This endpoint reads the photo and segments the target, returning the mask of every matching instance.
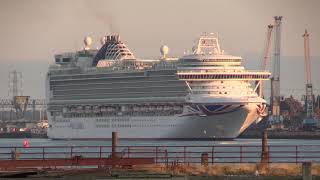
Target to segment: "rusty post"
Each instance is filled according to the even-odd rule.
[[[117,151],[118,141],[118,137],[117,132],[112,132],[112,158],[117,158]]]
[[[214,162],[214,146],[212,146],[212,150],[211,154],[212,152],[211,157],[211,161],[213,162],[211,162],[213,166]]]
[[[240,147],[240,163],[242,163],[243,149],[241,144]]]
[[[295,159],[297,165],[298,163],[298,146],[296,144],[295,149]]]
[[[201,165],[205,166],[206,168],[208,165],[208,154],[209,153],[205,152],[201,154]]]
[[[184,146],[184,151],[183,160],[184,162],[182,163],[186,164],[186,146]]]
[[[130,147],[131,146],[128,146],[127,149],[127,158],[130,158],[130,152],[131,154]]]
[[[70,149],[70,157],[72,160],[73,156],[73,146],[71,146]]]
[[[168,167],[169,163],[168,165],[169,161],[168,152],[169,151],[165,150],[165,155],[166,167]]]
[[[265,130],[263,131],[262,144],[262,150],[261,159],[261,163],[268,163],[269,161],[269,156],[268,141],[268,137],[267,130]]]
[[[155,162],[157,165],[158,161],[158,146],[156,146],[155,153]]]
[[[312,163],[310,162],[303,162],[302,165],[302,174],[303,180],[312,180]]]
[[[45,157],[45,147],[43,145],[42,150],[42,158],[44,161]]]

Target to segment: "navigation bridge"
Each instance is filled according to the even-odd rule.
[[[260,86],[262,80],[268,80],[271,75],[271,72],[259,71],[248,71],[241,67],[228,67],[227,69],[223,67],[193,67],[192,69],[189,67],[183,67],[177,69],[177,75],[179,79],[185,81],[189,89],[192,94],[197,94],[215,96],[255,96],[255,94],[261,95],[261,91]],[[254,82],[255,86],[253,90],[251,87],[251,83],[249,82]]]
[[[270,78],[271,74],[270,72],[258,71],[237,71],[239,70],[217,71],[215,68],[214,70],[208,69],[203,69],[195,70],[194,67],[191,71],[186,69],[182,70],[178,70],[177,74],[180,80],[191,80],[195,81],[200,80],[206,80],[210,79],[219,80],[245,80],[252,81],[267,80]]]

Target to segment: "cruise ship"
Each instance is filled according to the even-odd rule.
[[[161,49],[163,56],[157,59],[138,59],[118,35],[107,35],[102,40],[102,45],[100,49],[90,49],[91,38],[85,38],[85,47],[80,51],[55,55],[55,64],[50,65],[47,75],[46,84],[46,95],[48,122],[49,122],[48,137],[52,139],[106,139],[111,138],[112,132],[117,131],[120,139],[165,139],[188,140],[229,139],[235,138],[253,123],[258,122],[266,113],[266,102],[260,94],[261,81],[268,80],[271,74],[265,71],[248,71],[242,65],[242,57],[229,55],[221,49],[217,35],[213,33],[204,33],[197,38],[190,54],[186,54],[178,58],[171,58],[167,56],[168,49],[165,45]]]

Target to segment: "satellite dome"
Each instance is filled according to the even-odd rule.
[[[90,46],[92,43],[92,38],[90,36],[86,36],[84,40],[85,47],[86,46]]]
[[[160,47],[160,51],[161,55],[165,57],[169,52],[169,50],[168,46],[164,45]]]

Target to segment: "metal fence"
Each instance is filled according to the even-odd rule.
[[[118,158],[152,158],[156,164],[180,163],[195,164],[204,162],[209,164],[220,163],[259,163],[261,159],[262,146],[240,145],[217,145],[213,146],[116,146],[116,154]],[[112,146],[41,146],[27,148],[21,147],[0,147],[0,160],[40,160],[63,159],[71,159],[75,157],[82,158],[110,158],[112,154]],[[269,163],[289,163],[316,162],[320,162],[320,145],[299,145],[295,146],[279,145],[268,145],[269,157]]]

